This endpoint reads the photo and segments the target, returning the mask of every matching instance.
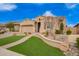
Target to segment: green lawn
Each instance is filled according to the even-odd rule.
[[[0,46],[11,43],[20,39],[24,37],[25,36],[18,36],[14,35],[12,36],[0,39]]]
[[[49,46],[49,45],[43,42],[40,38],[34,36],[30,38],[28,38],[30,39],[20,44],[13,47],[9,48],[8,49],[16,52],[24,55],[33,56],[63,56],[64,55],[62,51],[57,48]]]

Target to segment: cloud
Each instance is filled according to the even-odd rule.
[[[71,27],[74,27],[75,24],[70,24],[67,26]]]
[[[45,16],[50,16],[57,17],[50,11],[44,11],[46,12],[42,15]]]
[[[17,8],[18,7],[14,4],[6,3],[0,3],[0,11],[11,11]]]
[[[35,18],[32,18],[32,20],[35,20]]]
[[[79,4],[77,3],[67,3],[65,4],[68,9],[73,9],[74,8]]]

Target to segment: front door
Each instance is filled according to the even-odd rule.
[[[38,33],[40,30],[41,23],[39,22],[38,22]]]
[[[35,23],[35,32],[39,32],[40,30],[41,23],[40,22],[36,22],[38,23]]]

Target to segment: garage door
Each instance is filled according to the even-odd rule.
[[[26,26],[28,27],[24,26],[22,28],[22,32],[31,32],[32,34],[33,30],[33,27],[31,26]]]

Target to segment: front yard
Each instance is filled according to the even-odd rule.
[[[14,51],[21,54],[31,56],[64,56],[64,54],[60,49],[53,47],[50,46],[44,42],[39,38],[34,36],[33,36],[26,41],[18,45],[14,46],[10,48],[8,48],[9,50]]]
[[[24,37],[25,36],[18,36],[14,35],[12,36],[0,39],[0,46],[8,44],[16,41]]]

